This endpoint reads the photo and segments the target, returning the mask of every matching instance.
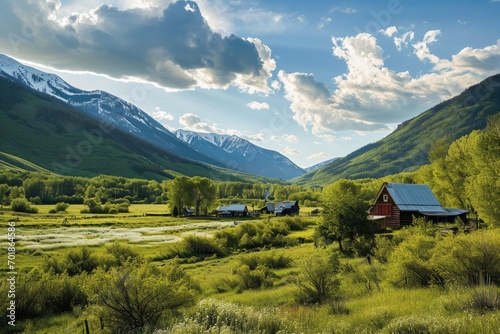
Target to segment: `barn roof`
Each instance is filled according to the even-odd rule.
[[[220,213],[220,211],[237,212],[242,212],[247,211],[247,209],[246,205],[242,204],[233,204],[229,206],[220,206],[218,210]]]
[[[422,184],[410,184],[386,183],[385,187],[395,203],[401,211],[417,211],[426,215],[441,216],[450,216],[457,215],[468,212],[467,210],[463,210],[450,208],[443,208],[438,200],[433,193],[429,186]]]

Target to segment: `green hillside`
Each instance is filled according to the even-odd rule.
[[[190,176],[196,175],[225,180],[254,180],[259,178],[190,160],[158,148],[127,133],[107,126],[62,102],[45,94],[39,93],[0,77],[0,129],[2,138],[0,144],[0,169],[18,169],[32,171],[48,171],[66,175],[85,176],[89,177],[104,174],[136,178],[157,179],[171,178],[179,174]]]
[[[449,143],[477,129],[485,129],[487,117],[500,112],[500,73],[487,79],[480,83],[469,88],[459,95],[439,104],[416,117],[403,123],[392,133],[383,139],[365,146],[342,158],[336,160],[324,167],[306,174],[293,180],[302,185],[325,185],[343,178],[351,179],[370,178],[377,178],[402,172],[415,170],[420,166],[428,163],[428,153],[433,144],[440,139]]]

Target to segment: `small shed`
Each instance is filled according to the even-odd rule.
[[[292,216],[299,215],[300,208],[297,202],[298,201],[283,201],[285,202],[270,203],[266,203],[266,204],[260,211],[264,214],[274,214],[277,216],[283,216],[288,215]]]
[[[467,217],[468,210],[442,207],[438,200],[427,185],[423,184],[410,184],[384,183],[379,191],[375,200],[372,206],[369,210],[369,217],[373,220],[380,221],[383,228],[399,228],[405,226],[411,225],[413,221],[413,217],[424,217],[429,221],[434,223],[443,222],[453,223],[458,216],[466,223],[468,222]]]
[[[219,206],[218,210],[217,211],[217,215],[223,217],[245,217],[249,215],[249,212],[247,206],[243,204],[231,204],[233,205],[225,206]]]

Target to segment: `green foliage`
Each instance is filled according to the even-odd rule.
[[[349,253],[357,251],[360,253],[368,254],[371,250],[373,237],[376,230],[376,226],[372,221],[368,220],[367,213],[368,205],[361,197],[360,187],[351,181],[345,180],[341,180],[331,185],[324,188],[323,195],[323,208],[322,219],[315,233],[316,245],[327,244],[337,242],[340,250]],[[348,239],[352,244],[345,248],[343,242]]]
[[[446,238],[438,243],[435,248],[431,261],[439,274],[449,283],[456,283],[461,285],[474,284],[478,284],[489,281],[494,284],[500,285],[500,233],[496,230],[486,230],[460,235],[454,237]]]
[[[134,250],[129,246],[116,241],[110,245],[106,247],[106,249],[110,255],[111,254],[116,260],[118,265],[124,265],[126,262],[131,261],[139,257],[139,253]]]
[[[93,311],[100,317],[105,320],[106,327],[111,329],[113,333],[134,331],[144,333],[151,333],[161,324],[166,324],[178,309],[193,304],[196,290],[190,279],[178,265],[170,264],[162,268],[146,263],[133,262],[127,264],[123,267],[114,268],[107,272],[100,269],[93,275],[88,287],[94,306]]]
[[[14,198],[11,202],[11,209],[16,212],[33,213],[37,213],[38,209],[34,207],[32,207],[30,202],[25,198]]]
[[[180,257],[187,258],[193,256],[211,256],[215,254],[218,257],[222,257],[227,254],[224,245],[220,240],[213,238],[206,237],[193,235],[188,235],[182,239],[179,243],[176,248],[177,250],[175,255]]]
[[[70,277],[67,273],[57,274],[53,272],[41,272],[38,270],[34,269],[29,272],[16,276],[15,287],[16,319],[24,319],[64,312],[70,312],[76,307],[83,307],[87,305],[87,297],[82,288],[84,277]],[[0,290],[4,296],[7,296],[10,285],[8,281],[3,280],[0,284]],[[8,301],[5,297],[1,303],[2,308],[6,310]]]
[[[65,212],[69,206],[69,204],[64,202],[60,202],[56,204],[55,209],[56,212]]]
[[[99,260],[88,247],[83,247],[81,248],[69,251],[64,255],[60,257],[50,256],[46,256],[44,259],[43,267],[46,272],[52,271],[58,274],[67,273],[71,276],[80,274],[84,272],[89,274],[93,272],[100,264]]]
[[[225,243],[226,247],[233,250],[242,249],[253,249],[268,246],[282,247],[287,246],[292,246],[298,244],[297,240],[288,236],[290,229],[284,222],[274,220],[269,223],[257,222],[244,222],[233,228],[226,228],[216,233],[214,237]]]
[[[390,282],[396,286],[401,287],[420,287],[429,285],[441,281],[436,271],[429,261],[431,259],[436,242],[436,238],[419,233],[413,228],[413,234],[396,246],[389,258],[389,264],[388,273]]]
[[[296,281],[297,290],[296,297],[299,302],[309,304],[321,304],[333,299],[338,292],[341,283],[337,277],[340,263],[338,257],[324,252],[317,251],[302,262],[301,272]]]
[[[250,307],[244,307],[231,303],[227,303],[210,299],[204,299],[198,303],[192,315],[186,317],[185,321],[177,324],[171,327],[167,332],[172,334],[203,333],[261,333],[272,334],[290,332],[291,328],[287,325],[285,320],[280,317],[277,309],[266,308],[260,310],[256,310]],[[158,332],[163,334],[163,331]]]

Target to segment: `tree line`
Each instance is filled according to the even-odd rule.
[[[225,203],[254,203],[258,201],[262,202],[266,199],[279,201],[291,199],[299,201],[302,205],[311,206],[317,205],[322,190],[287,184],[232,182],[234,181],[218,182],[202,177],[195,177],[191,178],[179,176],[172,180],[157,181],[106,175],[101,175],[91,178],[76,176],[63,176],[38,172],[25,172],[13,170],[5,170],[0,173],[0,206],[10,206],[13,200],[17,198],[22,198],[33,204],[54,204],[62,202],[72,204],[86,204],[91,198],[97,205],[112,202],[118,202],[126,200],[130,203],[172,203],[171,210],[176,206],[179,213],[185,207],[193,207],[197,213],[205,213],[219,201]]]

